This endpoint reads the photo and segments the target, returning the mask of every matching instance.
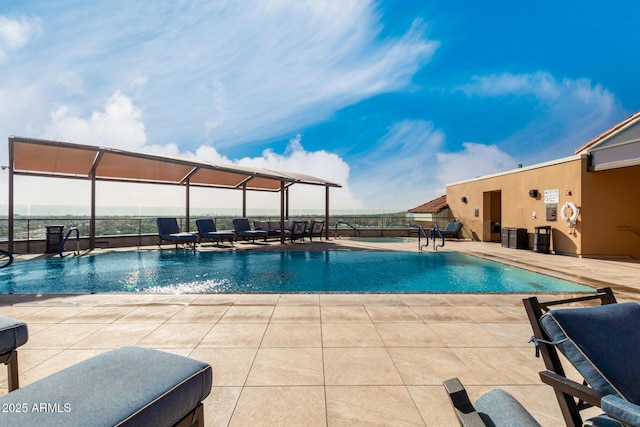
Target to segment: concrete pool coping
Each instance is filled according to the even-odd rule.
[[[387,425],[457,425],[441,382],[457,375],[467,387],[473,400],[489,388],[502,387],[516,395],[544,426],[563,425],[552,390],[540,382],[537,373],[544,368],[527,341],[531,333],[521,302],[524,294],[483,295],[479,294],[234,294],[218,295],[81,294],[75,295],[0,295],[0,314],[25,320],[30,328],[30,341],[20,349],[20,381],[23,386],[86,358],[127,344],[158,348],[204,360],[214,366],[214,389],[205,402],[206,425],[344,425],[375,422]],[[633,260],[600,260],[541,254],[530,251],[502,248],[499,244],[449,240],[445,248],[540,270],[552,275],[566,275],[601,286],[611,285],[619,301],[640,299],[640,264]],[[417,243],[376,244],[364,242],[334,241],[326,242],[256,245],[236,243],[236,250],[417,250]],[[0,394],[7,393],[4,369],[0,376]],[[222,250],[205,244],[201,250]]]

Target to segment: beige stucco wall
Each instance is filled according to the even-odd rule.
[[[534,226],[552,226],[551,250],[561,253],[581,255],[582,227],[580,214],[574,234],[570,235],[568,227],[560,218],[560,208],[567,201],[575,203],[579,208],[582,204],[581,171],[586,168],[586,158],[573,158],[558,163],[518,169],[505,173],[447,186],[447,201],[455,217],[464,224],[463,233],[466,237],[471,237],[483,241],[499,241],[500,235],[492,232],[492,222],[499,221],[501,227],[526,228],[529,234],[529,248],[533,247]],[[547,221],[544,190],[559,190],[558,221]],[[533,189],[539,190],[538,198],[529,197],[529,191]],[[467,198],[466,204],[461,201],[463,196]],[[478,208],[478,217],[474,215]]]
[[[533,235],[536,226],[552,226],[551,249],[558,253],[594,257],[606,257],[629,256],[640,259],[640,192],[640,166],[635,166],[595,172],[587,172],[587,156],[562,160],[555,163],[529,167],[447,186],[447,201],[455,217],[464,224],[463,235],[485,241],[499,241],[499,236],[491,233],[491,224],[499,218],[501,227],[526,228],[529,234],[529,248],[533,247]],[[581,211],[574,232],[570,234],[567,224],[561,219],[560,210],[566,201],[576,204]],[[544,190],[559,189],[559,196],[557,221],[547,221]],[[537,199],[530,198],[528,192],[535,188],[541,193]],[[468,198],[466,204],[461,201],[462,197]],[[622,227],[632,230],[618,230]],[[474,215],[478,208],[478,217]]]
[[[588,172],[583,175],[583,213],[590,220],[585,222],[583,228],[582,249],[583,253],[595,256],[606,256],[629,255],[640,260],[640,236],[629,230],[617,230],[617,227],[629,227],[640,233],[640,166],[635,166],[595,172]]]

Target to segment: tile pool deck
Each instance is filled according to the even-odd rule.
[[[501,387],[515,395],[545,427],[563,425],[552,390],[540,382],[538,372],[544,368],[528,342],[531,332],[521,301],[527,294],[278,294],[168,295],[85,294],[81,295],[0,295],[0,314],[26,320],[31,334],[28,343],[20,349],[20,381],[23,386],[104,351],[126,345],[153,347],[209,362],[213,367],[213,390],[205,402],[206,426],[299,426],[382,425],[457,426],[441,382],[456,375],[466,385],[473,400],[490,388]],[[640,263],[630,260],[599,260],[540,254],[531,251],[508,249],[492,243],[447,241],[446,248],[518,265],[596,286],[611,285],[620,301],[640,299]],[[286,245],[285,250],[362,249],[417,250],[417,243],[379,244],[333,241],[323,243]],[[238,243],[237,249],[281,250],[281,244],[256,245]],[[5,369],[0,370],[0,395],[7,392]]]

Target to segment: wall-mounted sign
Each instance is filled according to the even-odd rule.
[[[557,204],[553,203],[555,204],[546,204],[546,221],[557,221]]]
[[[559,202],[559,189],[553,189],[551,190],[544,190],[544,200],[545,204],[558,204]]]

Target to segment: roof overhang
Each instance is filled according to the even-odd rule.
[[[241,189],[276,192],[295,183],[333,187],[342,187],[339,184],[308,175],[233,165],[223,165],[181,158],[155,155],[73,143],[11,136],[9,140],[10,160],[14,175],[21,175],[81,179],[93,179],[101,181],[127,182],[153,184],[182,185],[230,189]]]

